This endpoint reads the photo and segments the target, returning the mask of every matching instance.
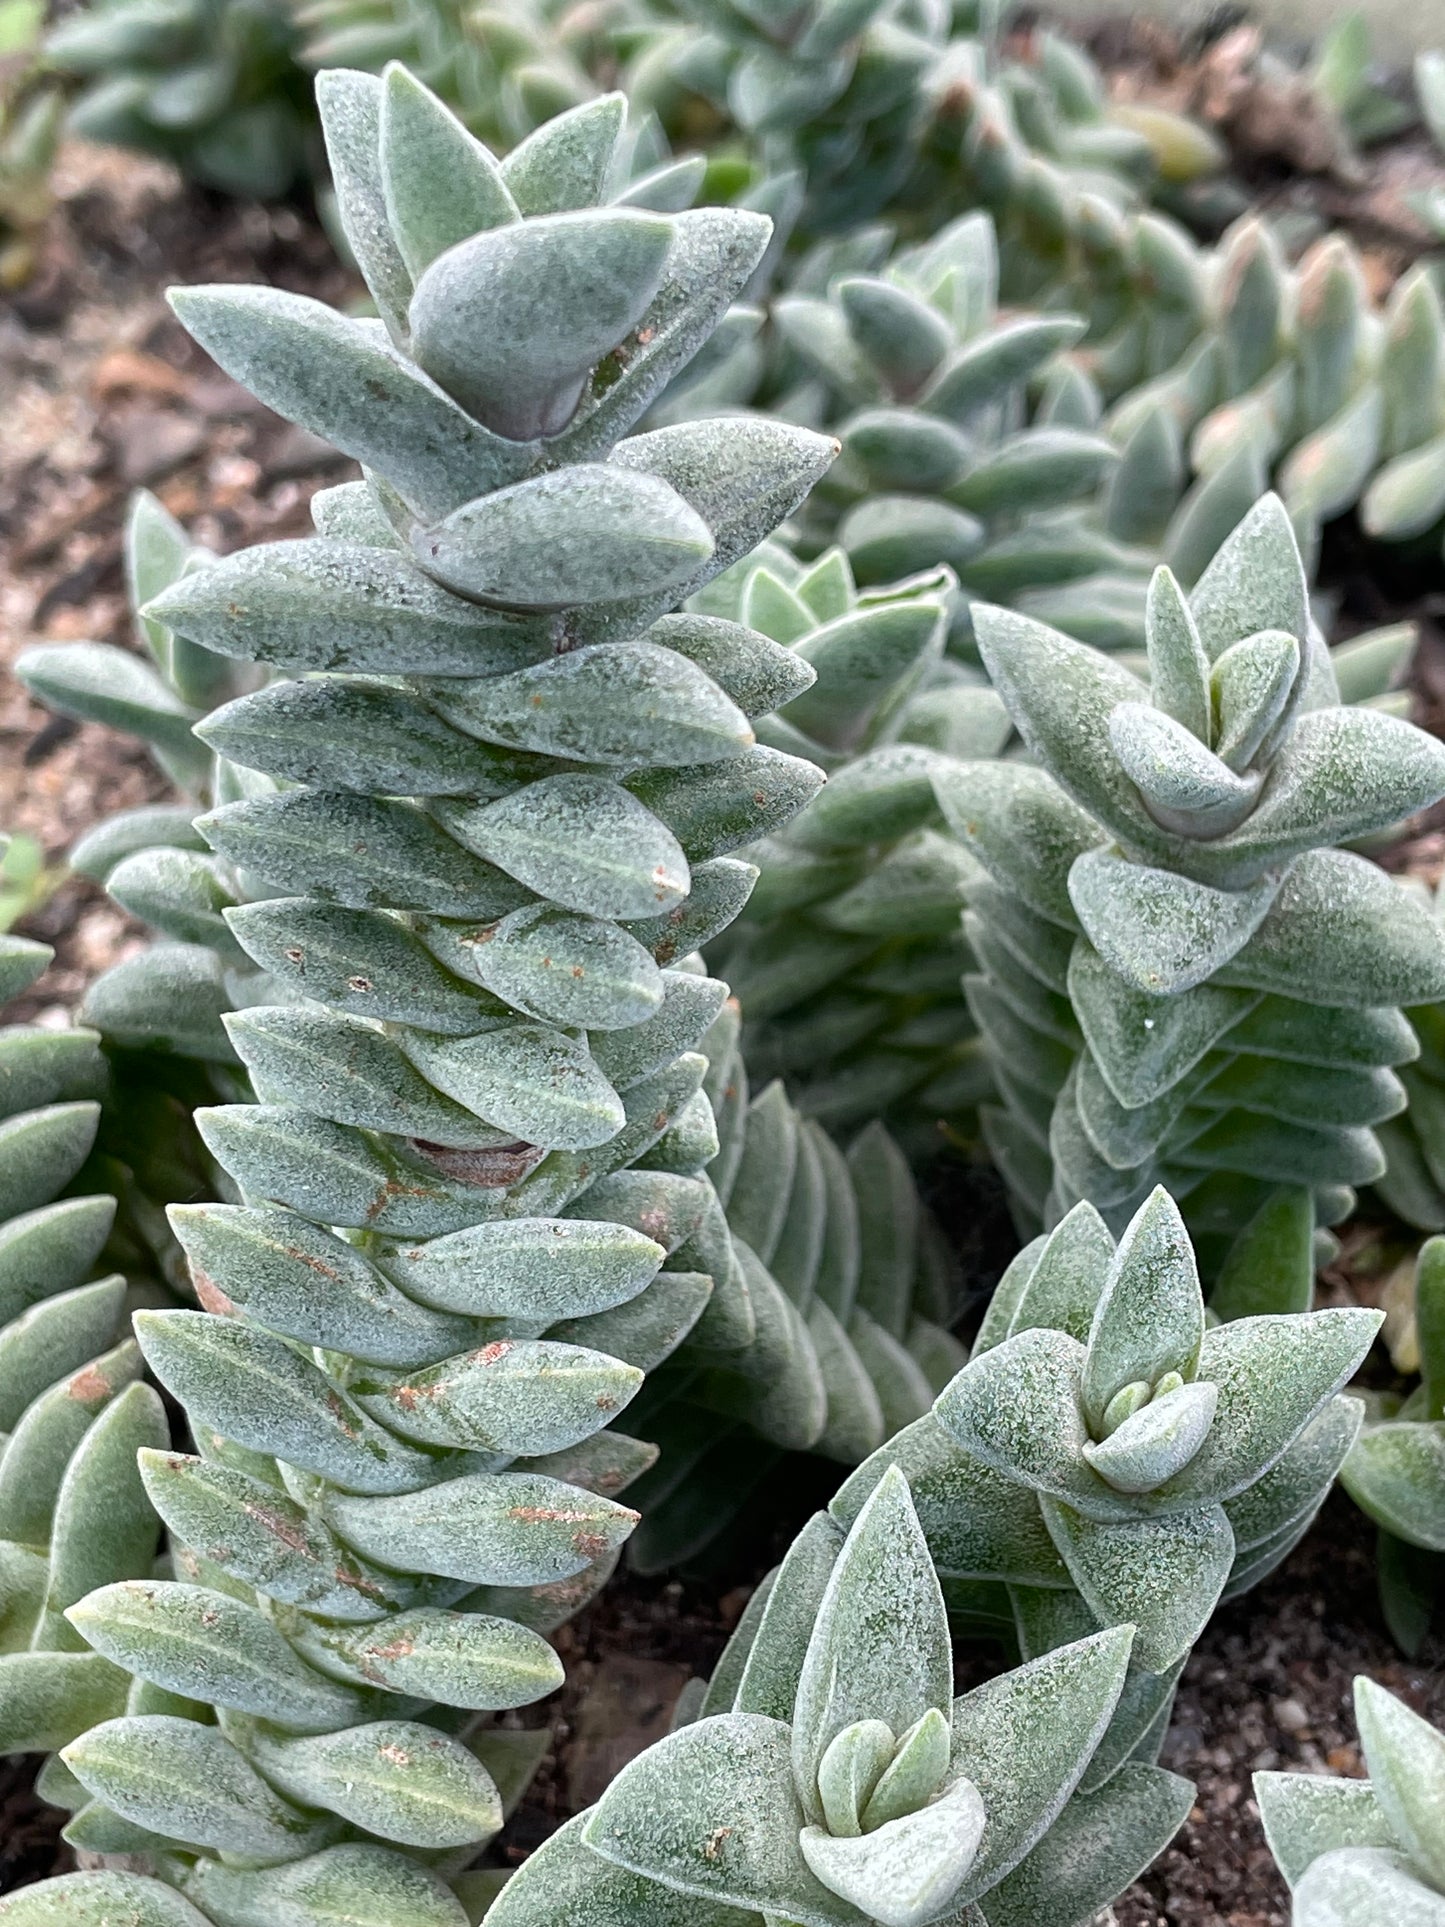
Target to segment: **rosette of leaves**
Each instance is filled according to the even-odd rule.
[[[1161,1189],[1144,1202],[1117,1245],[1097,1209],[1084,1202],[1019,1254],[995,1291],[970,1359],[927,1416],[901,1433],[844,1483],[831,1509],[850,1521],[889,1465],[906,1473],[951,1603],[961,1614],[1011,1625],[1026,1654],[1098,1625],[1134,1624],[1135,1667],[1155,1678],[1139,1685],[1136,1710],[1146,1725],[1159,1714],[1173,1677],[1219,1600],[1247,1589],[1275,1567],[1309,1526],[1361,1425],[1360,1401],[1338,1395],[1369,1349],[1382,1314],[1360,1308],[1251,1316],[1208,1325],[1191,1244],[1176,1203]]]
[[[1354,1680],[1355,1713],[1368,1779],[1342,1779],[1303,1773],[1259,1772],[1253,1782],[1268,1844],[1292,1894],[1292,1927],[1438,1927],[1445,1922],[1445,1850],[1439,1822],[1445,1799],[1445,1735],[1383,1687],[1362,1675]]]
[[[657,1466],[642,1476],[631,1494],[644,1519],[628,1548],[630,1562],[645,1571],[706,1563],[718,1570],[764,1483],[779,1476],[784,1453],[805,1451],[854,1466],[899,1428],[924,1414],[966,1356],[950,1332],[959,1308],[953,1261],[898,1146],[876,1121],[843,1151],[815,1121],[799,1116],[779,1081],[754,1094],[738,1043],[739,1013],[729,1003],[702,1042],[719,1146],[708,1168],[732,1235],[732,1258],[753,1309],[754,1334],[747,1346],[720,1347],[728,1332],[715,1312],[669,1357],[638,1360],[654,1367],[631,1418],[661,1450]]]
[[[154,1372],[186,1407],[201,1454],[148,1459],[146,1480],[176,1548],[177,1580],[101,1590],[72,1609],[95,1650],[220,1717],[107,1723],[66,1750],[75,1780],[152,1840],[189,1849],[183,1888],[209,1913],[297,1906],[292,1867],[360,1834],[405,1887],[414,1848],[449,1876],[500,1823],[497,1779],[451,1727],[552,1691],[561,1673],[543,1636],[600,1585],[637,1516],[614,1499],[653,1450],[606,1428],[644,1376],[604,1342],[619,1307],[686,1333],[716,1298],[741,1344],[751,1310],[724,1257],[690,1262],[714,1201],[702,1171],[715,1145],[696,1047],[725,993],[683,959],[741,906],[754,873],[725,853],[785,819],[819,783],[811,764],[756,746],[748,719],[806,681],[803,664],[742,627],[666,613],[789,511],[833,454],[823,437],[769,423],[713,422],[624,440],[626,429],[712,326],[767,244],[767,221],[728,210],[669,216],[587,202],[607,177],[624,107],[616,96],[550,123],[501,165],[402,69],[385,78],[331,72],[320,87],[341,212],[392,330],[265,288],[178,292],[175,307],[230,373],[367,465],[368,479],[318,497],[316,539],[268,546],[180,575],[146,611],[186,642],[289,673],[210,714],[204,738],[249,777],[200,827],[247,901],[217,905],[228,940],[272,977],[280,1000],[230,1014],[227,1029],[259,1102],[202,1111],[200,1131],[228,1175],[228,1202],[173,1210],[204,1310],[147,1313],[140,1338]],[[239,1887],[217,1854],[278,1862]]]
[[[759,1592],[690,1719],[623,1769],[594,1808],[567,1824],[508,1882],[489,1917],[495,1927],[598,1924],[637,1927],[688,1917],[718,1927],[764,1917],[815,1927],[924,1927],[931,1922],[1070,1927],[1109,1903],[1172,1838],[1194,1797],[1191,1784],[1148,1763],[1121,1762],[1089,1779],[1126,1682],[1131,1630],[1099,1631],[954,1698],[947,1610],[904,1478],[891,1469],[846,1532],[823,1513],[805,1527],[779,1571]]]
[[[1084,1196],[1118,1226],[1159,1181],[1176,1191],[1200,1234],[1235,1231],[1278,1186],[1308,1188],[1325,1225],[1348,1211],[1354,1186],[1378,1178],[1385,1162],[1372,1128],[1404,1106],[1394,1067],[1415,1055],[1414,1036],[1397,1006],[1436,996],[1445,980],[1445,940],[1427,908],[1362,856],[1337,846],[1380,831],[1433,801],[1445,788],[1445,749],[1405,721],[1364,705],[1345,706],[1309,616],[1299,548],[1279,499],[1268,496],[1242,521],[1187,599],[1166,569],[1150,584],[1147,685],[1117,663],[1016,612],[974,607],[974,628],[996,686],[1036,763],[956,763],[933,779],[945,816],[990,875],[973,896],[968,933],[982,967],[967,989],[1003,1103],[986,1115],[986,1133],[1024,1221],[1049,1223]]]
[[[46,65],[81,83],[70,106],[69,127],[84,138],[137,150],[175,163],[191,180],[228,194],[258,199],[279,199],[305,182],[314,165],[314,121],[307,77],[297,63],[297,35],[287,8],[277,0],[104,0],[57,23],[44,41]]]
[[[760,870],[759,883],[741,919],[710,953],[740,1000],[747,1020],[743,1048],[755,1082],[781,1075],[803,1110],[831,1126],[850,1130],[884,1114],[904,1129],[910,1150],[933,1148],[935,1108],[977,1069],[973,1023],[957,995],[958,978],[972,964],[959,927],[964,882],[977,865],[943,829],[929,776],[934,764],[949,756],[994,756],[1012,730],[1002,704],[976,670],[942,658],[955,583],[946,566],[879,589],[858,590],[846,554],[836,547],[806,566],[775,542],[705,592],[699,603],[768,634],[811,664],[817,682],[761,726],[765,741],[806,755],[829,772],[830,782],[792,823],[746,852]]]
[[[1421,1381],[1405,1399],[1375,1395],[1370,1398],[1365,1427],[1342,1470],[1341,1483],[1379,1529],[1378,1570],[1382,1605],[1393,1636],[1409,1655],[1418,1652],[1445,1598],[1445,1239],[1436,1236],[1421,1245],[1415,1273],[1414,1337]]]
[[[137,1688],[126,1672],[90,1649],[65,1616],[69,1608],[98,1585],[145,1578],[152,1567],[160,1526],[135,1469],[138,1449],[165,1447],[169,1433],[159,1398],[140,1378],[142,1357],[126,1326],[127,1278],[95,1274],[106,1253],[116,1208],[113,1197],[84,1190],[107,1074],[94,1031],[16,1024],[0,1029],[0,1744],[6,1753],[55,1750],[97,1721],[123,1714]],[[46,945],[0,935],[0,998],[7,1000],[38,978],[53,954]],[[41,1792],[50,1799],[67,1776],[52,1760],[41,1776]]]

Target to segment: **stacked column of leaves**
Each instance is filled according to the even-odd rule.
[[[1220,1598],[1243,1592],[1275,1567],[1309,1526],[1360,1429],[1362,1404],[1339,1393],[1366,1355],[1382,1314],[1360,1309],[1253,1316],[1207,1325],[1194,1253],[1177,1207],[1162,1189],[1147,1200],[1116,1245],[1098,1211],[1084,1203],[1018,1254],[996,1290],[970,1359],[925,1418],[898,1435],[843,1485],[830,1510],[849,1523],[891,1465],[907,1474],[951,1608],[1014,1638],[1027,1658],[1102,1626],[1133,1624],[1135,1677],[1128,1701],[1137,1736],[1166,1720],[1177,1672]]]
[[[161,1841],[287,1863],[243,1881],[205,1856],[176,1875],[209,1913],[292,1905],[335,1840],[358,1834],[440,1852],[449,1872],[500,1822],[497,1788],[467,1748],[415,1718],[432,1703],[474,1712],[529,1702],[558,1683],[557,1660],[541,1638],[600,1582],[637,1516],[611,1500],[653,1453],[605,1427],[642,1380],[589,1323],[641,1298],[686,1331],[717,1299],[725,1344],[747,1342],[751,1308],[724,1255],[690,1262],[714,1195],[700,1172],[715,1144],[696,1045],[725,993],[693,968],[665,968],[735,913],[753,873],[721,853],[783,820],[820,780],[809,764],[754,745],[745,710],[797,692],[803,665],[741,627],[663,613],[747,548],[802,496],[833,451],[820,437],[766,423],[708,423],[622,441],[624,430],[704,336],[767,244],[760,216],[597,207],[623,117],[616,96],[551,123],[500,167],[418,84],[396,69],[386,79],[331,74],[322,110],[350,238],[395,333],[268,290],[199,290],[174,297],[191,328],[235,375],[366,463],[371,477],[318,500],[318,539],[270,546],[182,575],[151,606],[163,627],[197,645],[298,673],[214,712],[204,733],[253,778],[201,826],[252,901],[230,911],[228,929],[288,1000],[234,1014],[229,1033],[262,1102],[202,1113],[202,1132],[244,1201],[173,1212],[206,1311],[147,1314],[141,1339],[155,1372],[186,1404],[202,1457],[148,1462],[148,1484],[180,1550],[182,1581],[100,1592],[75,1609],[92,1643],[158,1684],[220,1709],[221,1729],[181,1719],[104,1726],[67,1751],[81,1784]],[[370,1846],[344,1878],[408,1883],[413,1863]]]
[[[155,1556],[159,1527],[135,1466],[138,1449],[165,1447],[169,1435],[159,1397],[140,1380],[142,1357],[125,1324],[126,1279],[118,1273],[93,1278],[110,1236],[116,1201],[79,1190],[97,1130],[106,1075],[95,1032],[16,1024],[0,1030],[0,1747],[7,1753],[61,1748],[98,1720],[119,1714],[148,1690],[89,1647],[65,1615],[97,1585],[146,1577]],[[0,936],[0,996],[8,1000],[40,975],[52,954],[45,945]],[[104,1813],[86,1807],[70,1835],[78,1845],[111,1845]],[[64,1801],[69,1775],[52,1759],[40,1777],[43,1795]]]
[[[1070,1927],[1108,1904],[1175,1834],[1194,1795],[1190,1784],[1142,1759],[1123,1759],[1112,1744],[1111,1722],[1125,1693],[1131,1630],[1099,1631],[954,1698],[947,1609],[905,1481],[895,1469],[885,1475],[846,1532],[824,1513],[805,1527],[778,1573],[761,1587],[690,1720],[625,1767],[594,1808],[566,1824],[507,1884],[490,1917],[496,1927],[642,1927],[686,1917],[717,1927],[766,1918],[824,1927],[870,1922],[900,1927],[966,1919],[1000,1927]]]
[[[1426,1232],[1445,1232],[1445,1006],[1434,1002],[1407,1011],[1419,1051],[1399,1072],[1408,1097],[1408,1109],[1381,1127],[1380,1139],[1389,1163],[1374,1188],[1392,1210],[1409,1225]],[[1445,899],[1438,887],[1427,900],[1437,921],[1444,921]],[[1411,882],[1408,886],[1423,892],[1425,886]]]
[[[1445,1240],[1436,1236],[1421,1246],[1415,1272],[1414,1348],[1418,1356],[1420,1382],[1405,1399],[1372,1394],[1365,1427],[1342,1472],[1342,1483],[1379,1529],[1378,1570],[1382,1603],[1392,1634],[1408,1654],[1417,1653],[1445,1598]]]
[[[1202,1232],[1238,1228],[1274,1185],[1308,1187],[1326,1225],[1348,1211],[1353,1187],[1378,1177],[1385,1163],[1371,1128],[1404,1105],[1393,1066],[1414,1056],[1414,1037],[1396,1005],[1432,996],[1445,978],[1445,942],[1429,911],[1365,858],[1335,846],[1381,830],[1430,803],[1445,789],[1445,753],[1431,737],[1374,708],[1342,706],[1309,617],[1300,556],[1281,504],[1271,496],[1247,516],[1188,599],[1165,569],[1150,586],[1148,686],[1109,659],[1015,612],[974,608],[974,627],[996,686],[1037,764],[959,764],[934,778],[945,815],[991,877],[975,894],[967,930],[983,968],[967,988],[1004,1104],[987,1117],[989,1140],[1024,1221],[1051,1223],[1083,1196],[1120,1224],[1158,1181],[1176,1190]]]
[[[1303,1773],[1261,1772],[1254,1775],[1254,1788],[1269,1846],[1292,1892],[1292,1927],[1389,1927],[1389,1923],[1408,1923],[1408,1927],[1440,1927],[1445,1921],[1445,1848],[1439,1822],[1445,1799],[1445,1735],[1374,1681],[1360,1675],[1354,1682],[1354,1704],[1367,1779],[1338,1779]]]
[[[271,0],[103,0],[101,4],[69,17],[54,28],[44,44],[48,64],[82,83],[70,109],[70,127],[87,138],[138,150],[175,162],[189,177],[228,194],[267,199],[283,196],[308,176],[316,157],[307,78],[297,63],[297,34],[285,6]]]
[[[644,1519],[628,1548],[632,1563],[656,1571],[696,1559],[736,1526],[746,1531],[749,1499],[778,1470],[785,1451],[809,1451],[854,1466],[899,1428],[925,1413],[964,1358],[950,1330],[958,1311],[952,1260],[895,1141],[875,1121],[844,1151],[812,1120],[800,1117],[779,1081],[754,1095],[738,1040],[738,1008],[730,1003],[703,1041],[720,1145],[708,1169],[732,1232],[733,1260],[753,1308],[755,1330],[747,1348],[710,1353],[693,1343],[648,1358],[649,1377],[631,1421],[662,1449],[658,1464],[641,1478],[631,1494]]]

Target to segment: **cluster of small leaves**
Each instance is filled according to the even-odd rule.
[[[754,744],[750,721],[812,680],[805,661],[735,623],[665,612],[744,552],[799,500],[834,453],[823,437],[770,423],[708,422],[622,439],[757,265],[769,224],[729,210],[667,216],[676,171],[611,205],[624,103],[614,95],[549,123],[502,165],[402,69],[329,74],[321,95],[342,213],[385,323],[350,323],[316,303],[258,288],[178,293],[175,306],[224,366],[367,466],[368,478],[317,498],[318,537],[211,562],[176,550],[174,529],[143,508],[133,549],[183,754],[199,697],[182,700],[179,648],[205,676],[241,661],[288,673],[212,711],[197,732],[221,760],[187,772],[218,804],[199,824],[214,856],[165,842],[134,848],[107,875],[152,921],[265,971],[273,1001],[231,1011],[225,1029],[259,1102],[201,1112],[201,1131],[241,1201],[172,1210],[203,1310],[148,1312],[137,1323],[150,1367],[187,1408],[200,1456],[147,1455],[145,1485],[170,1530],[177,1580],[104,1587],[72,1610],[94,1649],[192,1707],[104,1723],[66,1749],[67,1771],[159,1853],[179,1842],[181,1887],[220,1918],[283,1904],[310,1923],[326,1894],[424,1885],[437,1921],[458,1904],[443,1884],[501,1824],[508,1742],[427,1708],[483,1713],[536,1700],[562,1677],[544,1637],[603,1581],[637,1516],[612,1498],[656,1453],[605,1426],[638,1389],[647,1363],[699,1325],[716,1294],[724,1347],[747,1347],[757,1324],[705,1166],[718,1147],[696,1046],[725,996],[690,955],[736,913],[755,873],[726,853],[787,819],[822,780],[810,763]],[[139,674],[134,720],[152,723],[163,693],[143,665],[103,657],[29,667],[89,714]],[[285,1863],[241,1879],[225,1855]],[[426,1853],[425,1873],[381,1842]]]
[[[142,1356],[124,1328],[128,1281],[119,1273],[93,1277],[109,1241],[116,1208],[114,1197],[82,1191],[99,1122],[107,1072],[94,1031],[13,1025],[0,1030],[0,1534],[0,1749],[52,1752],[96,1722],[122,1713],[143,1687],[89,1647],[66,1615],[97,1586],[149,1575],[160,1530],[135,1466],[138,1449],[165,1447],[169,1433],[160,1400],[141,1380]],[[9,999],[40,975],[52,955],[44,944],[0,936],[0,998]],[[80,1846],[108,1847],[110,1817],[82,1793],[68,1837]],[[40,1776],[43,1796],[65,1805],[72,1782],[54,1759]]]
[[[650,1376],[629,1419],[660,1447],[660,1459],[629,1494],[644,1518],[628,1549],[634,1565],[657,1571],[687,1562],[733,1525],[745,1530],[749,1504],[776,1472],[784,1452],[809,1451],[853,1467],[899,1428],[924,1414],[965,1357],[949,1330],[957,1311],[952,1261],[898,1146],[876,1120],[843,1152],[813,1120],[800,1117],[779,1081],[753,1096],[739,1038],[739,1012],[730,1003],[701,1042],[710,1064],[705,1086],[717,1118],[718,1151],[708,1168],[732,1234],[733,1281],[716,1289],[705,1320],[670,1358],[658,1348],[645,1360]],[[754,1318],[750,1342],[722,1350],[744,1289]]]
[[[38,238],[53,203],[51,178],[63,112],[61,89],[43,71],[39,56],[45,9],[39,0],[8,0],[0,9],[0,292],[12,291],[25,284],[36,264]]]
[[[1406,1399],[1370,1395],[1364,1430],[1341,1471],[1341,1483],[1379,1529],[1379,1580],[1386,1619],[1399,1644],[1412,1655],[1418,1651],[1445,1598],[1445,1239],[1433,1237],[1421,1247],[1415,1268],[1414,1349],[1418,1356],[1420,1382]]]
[[[1199,1230],[1238,1229],[1275,1185],[1308,1187],[1325,1225],[1347,1213],[1355,1186],[1380,1176],[1385,1161],[1371,1127],[1402,1109],[1405,1095],[1391,1068],[1415,1055],[1415,1038],[1399,1009],[1445,989],[1445,934],[1423,905],[1362,856],[1337,847],[1397,823],[1445,792],[1445,751],[1433,738],[1377,708],[1344,705],[1309,613],[1299,552],[1281,504],[1270,496],[1248,514],[1187,599],[1166,569],[1150,584],[1147,685],[1117,663],[1015,612],[974,606],[974,628],[997,689],[1037,763],[958,764],[934,778],[945,816],[990,875],[974,896],[967,929],[983,968],[967,987],[1003,1102],[986,1120],[990,1144],[1025,1220],[1052,1222],[1076,1199],[1088,1198],[1117,1225],[1159,1181],[1184,1200]]]
[[[1440,1824],[1445,1805],[1445,1736],[1385,1689],[1363,1675],[1354,1681],[1355,1712],[1368,1779],[1336,1779],[1308,1774],[1263,1771],[1254,1775],[1254,1788],[1269,1845],[1292,1892],[1292,1927],[1441,1927],[1445,1920],[1445,1837]]]
[[[1339,1393],[1366,1355],[1382,1314],[1356,1309],[1250,1316],[1207,1326],[1194,1253],[1175,1202],[1161,1189],[1144,1203],[1117,1245],[1096,1208],[1082,1202],[1048,1235],[1033,1239],[1010,1265],[992,1299],[969,1363],[940,1396],[931,1415],[902,1432],[843,1484],[832,1510],[850,1520],[888,1466],[899,1465],[910,1481],[936,1563],[956,1610],[1013,1626],[1027,1654],[1101,1625],[1133,1624],[1135,1665],[1151,1676],[1140,1711],[1151,1720],[1217,1602],[1255,1584],[1285,1556],[1311,1522],[1360,1428],[1362,1407]]]
[[[681,1726],[622,1770],[596,1807],[567,1824],[510,1880],[488,1919],[505,1927],[655,1927],[684,1918],[712,1927],[741,1927],[761,1916],[813,1927],[927,1927],[927,1922],[984,1923],[995,1927],[1069,1927],[1110,1903],[1178,1830],[1194,1794],[1190,1784],[1119,1747],[1115,1717],[1126,1689],[1130,1629],[1095,1632],[955,1698],[946,1604],[903,1476],[885,1473],[847,1531],[821,1513],[800,1534],[782,1567],[759,1589],[708,1687],[689,1696]]]
[[[173,162],[199,183],[239,197],[270,199],[283,196],[311,173],[316,158],[308,78],[297,62],[297,36],[287,8],[280,0],[102,0],[54,27],[44,43],[48,66],[80,83],[69,110],[69,128],[83,137],[145,152]]]

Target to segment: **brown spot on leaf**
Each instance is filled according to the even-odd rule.
[[[234,1302],[219,1288],[208,1274],[196,1267],[192,1275],[198,1301],[204,1309],[216,1315],[228,1317],[235,1315],[237,1308]]]
[[[99,1369],[92,1365],[88,1365],[75,1374],[68,1383],[66,1397],[79,1402],[88,1403],[108,1396],[112,1389],[111,1383]]]
[[[703,1857],[709,1861],[715,1861],[720,1857],[721,1849],[734,1830],[731,1826],[721,1826],[712,1833],[705,1842],[702,1849]]]
[[[504,1189],[525,1177],[545,1155],[545,1148],[521,1141],[483,1149],[459,1149],[416,1138],[408,1140],[410,1147],[433,1164],[449,1179],[487,1189]]]

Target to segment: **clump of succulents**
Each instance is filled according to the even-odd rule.
[[[1048,1650],[1067,1628],[1134,1624],[1134,1664],[1151,1675],[1165,1675],[1184,1658],[1221,1597],[1234,1595],[1271,1571],[1308,1527],[1361,1426],[1361,1404],[1339,1394],[1366,1354],[1382,1314],[1360,1309],[1257,1315],[1209,1325],[1190,1240],[1174,1200],[1159,1189],[1142,1205],[1116,1245],[1098,1209],[1080,1202],[1049,1235],[1035,1239],[1015,1259],[995,1292],[968,1364],[942,1393],[931,1415],[904,1430],[844,1483],[831,1509],[850,1521],[890,1465],[906,1473],[952,1605],[986,1620],[1012,1619],[1026,1651]]]
[[[46,37],[44,52],[48,66],[80,83],[69,110],[70,129],[87,138],[144,152],[173,162],[198,183],[233,195],[271,200],[285,195],[309,177],[315,158],[309,83],[297,60],[297,34],[287,8],[276,0],[104,0],[60,22]]]
[[[1144,1760],[1101,1762],[1101,1747],[1125,1687],[1131,1636],[1127,1627],[1094,1633],[955,1698],[946,1606],[904,1478],[890,1469],[846,1532],[826,1515],[815,1516],[749,1610],[691,1718],[621,1771],[594,1808],[567,1824],[508,1882],[489,1917],[496,1927],[583,1923],[640,1927],[688,1916],[718,1927],[760,1915],[818,1927],[865,1921],[900,1927],[967,1918],[998,1927],[1068,1927],[1111,1902],[1179,1828],[1194,1794],[1190,1784]]]
[[[668,612],[772,529],[833,457],[825,438],[770,422],[721,420],[628,437],[626,431],[702,341],[767,246],[767,220],[727,209],[674,216],[602,203],[624,110],[614,95],[550,122],[501,164],[401,68],[384,77],[331,72],[319,89],[341,213],[383,320],[350,322],[315,302],[261,288],[180,291],[176,310],[220,362],[269,402],[363,461],[368,478],[317,497],[318,536],[180,570],[143,613],[174,640],[288,673],[212,712],[200,732],[238,774],[200,825],[230,889],[208,904],[237,951],[270,974],[278,1001],[233,1012],[226,1027],[259,1101],[200,1113],[232,1200],[172,1211],[203,1309],[146,1313],[139,1336],[152,1370],[186,1407],[200,1455],[148,1457],[146,1483],[171,1532],[176,1579],[101,1589],[72,1613],[95,1650],[222,1721],[168,1714],[103,1724],[66,1751],[74,1779],[179,1863],[156,1864],[208,1913],[288,1907],[322,1861],[336,1894],[442,1886],[501,1823],[486,1734],[470,1745],[465,1715],[529,1703],[557,1685],[561,1669],[543,1637],[603,1581],[637,1516],[614,1499],[654,1450],[608,1428],[644,1374],[603,1345],[621,1307],[683,1335],[732,1284],[725,1223],[708,1272],[689,1260],[715,1201],[703,1170],[716,1145],[696,1048],[725,994],[688,959],[744,902],[754,873],[726,853],[783,822],[819,784],[811,764],[755,744],[750,720],[810,680],[803,662],[738,624]],[[734,1288],[728,1341],[747,1343],[752,1305]],[[277,1864],[244,1876],[223,1860],[237,1853]],[[147,914],[164,923],[164,876]]]
[[[1418,1361],[1420,1382],[1405,1400],[1372,1395],[1364,1428],[1341,1472],[1341,1483],[1379,1529],[1378,1565],[1382,1604],[1393,1635],[1409,1654],[1417,1652],[1436,1617],[1445,1594],[1445,1239],[1434,1237],[1421,1247],[1416,1264],[1412,1346]]]
[[[728,1530],[747,1521],[748,1500],[777,1472],[785,1452],[810,1451],[845,1466],[856,1465],[897,1429],[924,1414],[965,1357],[950,1331],[959,1309],[951,1259],[898,1146],[876,1120],[843,1151],[815,1121],[800,1116],[778,1080],[754,1093],[739,1042],[739,1012],[730,1003],[701,1042],[710,1064],[705,1085],[716,1117],[717,1151],[707,1169],[731,1232],[732,1265],[754,1315],[750,1342],[729,1344],[724,1302],[711,1307],[684,1344],[646,1359],[650,1374],[631,1419],[660,1449],[659,1463],[639,1480],[631,1496],[644,1518],[628,1549],[632,1562],[647,1571],[675,1567],[709,1551],[714,1566]]]
[[[1147,685],[1115,662],[1014,611],[974,608],[974,631],[997,688],[1036,762],[958,764],[934,778],[946,818],[990,875],[974,896],[967,929],[983,967],[967,988],[1001,1097],[985,1127],[1023,1221],[1052,1223],[1080,1197],[1120,1225],[1157,1182],[1170,1186],[1202,1233],[1236,1229],[1278,1185],[1309,1188],[1325,1225],[1346,1214],[1356,1185],[1378,1178],[1385,1163],[1372,1127],[1404,1106],[1394,1067],[1415,1055],[1414,1037],[1399,1009],[1445,990],[1445,939],[1426,908],[1363,857],[1339,846],[1397,823],[1445,792],[1445,750],[1428,735],[1373,707],[1340,705],[1328,658],[1310,621],[1299,551],[1279,500],[1267,497],[1245,518],[1187,599],[1166,569],[1150,584]]]
[[[1339,1779],[1304,1773],[1262,1772],[1254,1774],[1254,1789],[1270,1848],[1292,1892],[1292,1927],[1389,1927],[1389,1923],[1408,1923],[1410,1927],[1438,1927],[1445,1919],[1445,1847],[1439,1821],[1445,1798],[1445,1735],[1374,1681],[1360,1675],[1354,1682],[1355,1712],[1368,1779]]]
[[[135,1465],[139,1448],[164,1448],[169,1434],[160,1399],[141,1379],[141,1352],[126,1330],[127,1279],[119,1273],[94,1276],[107,1247],[116,1210],[114,1197],[82,1191],[99,1121],[107,1074],[94,1031],[18,1024],[0,1029],[0,1745],[5,1752],[54,1751],[100,1720],[123,1714],[134,1689],[129,1674],[92,1650],[66,1614],[97,1586],[147,1577],[160,1530]],[[0,999],[8,1000],[40,976],[52,954],[46,945],[0,935]],[[42,1774],[41,1792],[56,1799],[68,1777],[53,1759]],[[83,1822],[76,1841],[96,1845]]]

